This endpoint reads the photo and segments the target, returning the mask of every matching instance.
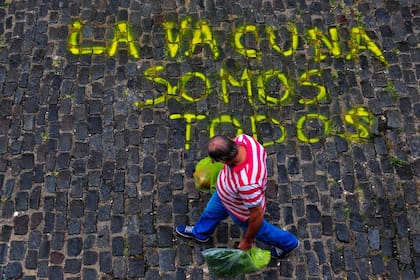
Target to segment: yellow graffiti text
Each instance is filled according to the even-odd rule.
[[[364,107],[358,107],[353,109],[352,109],[347,112],[344,117],[347,124],[353,125],[358,132],[354,133],[340,134],[340,136],[350,140],[354,140],[367,139],[370,137],[370,126],[372,126],[374,121],[373,115]]]
[[[276,43],[276,37],[274,28],[270,26],[266,27],[265,31],[266,31],[269,40],[270,46],[273,50],[285,56],[286,57],[291,56],[296,52],[298,45],[298,32],[297,28],[295,24],[289,23],[288,25],[287,23],[287,28],[291,35],[291,44],[288,50],[282,50],[280,46]]]
[[[309,138],[305,135],[304,131],[304,127],[306,122],[312,120],[318,120],[322,122],[323,122],[323,126],[324,128],[322,136],[324,138],[328,136],[331,130],[330,122],[328,118],[328,117],[325,116],[320,114],[315,114],[311,113],[313,114],[308,114],[303,116],[298,119],[297,124],[297,137],[300,141],[308,143],[316,143],[320,141],[320,137],[315,137]]]
[[[252,115],[254,116],[250,116],[251,122],[251,128],[253,135],[256,140],[258,140],[257,123],[260,122],[266,121],[270,122],[278,128],[279,128],[281,132],[281,136],[278,138],[272,141],[264,142],[263,145],[266,146],[270,146],[276,144],[283,143],[285,140],[287,135],[285,127],[276,119],[274,118],[268,118],[267,116],[263,115]]]
[[[159,84],[165,86],[167,90],[166,92],[162,93],[162,95],[156,98],[146,100],[143,105],[147,106],[150,105],[155,105],[163,103],[165,103],[168,95],[176,95],[177,90],[177,86],[172,86],[170,82],[163,78],[158,76],[158,73],[163,70],[164,70],[164,66],[154,66],[149,68],[144,72],[144,74],[145,78],[157,84]]]
[[[77,55],[100,55],[105,53],[107,51],[108,56],[115,56],[116,53],[121,42],[128,47],[129,54],[135,58],[140,58],[139,52],[138,48],[137,43],[133,36],[128,23],[126,22],[119,22],[115,25],[113,38],[108,48],[104,46],[100,46],[80,47],[80,34],[86,22],[78,21],[74,21],[70,29],[70,34],[67,41],[68,49],[72,54]]]
[[[297,101],[301,104],[308,105],[312,105],[317,104],[321,101],[326,99],[327,95],[327,93],[326,88],[322,85],[317,84],[311,81],[310,80],[311,77],[315,75],[320,77],[321,75],[321,71],[317,69],[313,69],[302,74],[299,79],[299,83],[303,86],[314,87],[318,90],[318,94],[313,98],[312,99],[302,98]]]
[[[373,53],[375,57],[388,66],[388,63],[379,47],[375,43],[366,33],[364,29],[360,27],[353,27],[351,30],[351,35],[349,45],[350,43],[350,53],[346,57],[347,60],[354,59],[358,57],[360,50],[368,50]]]
[[[188,33],[192,33],[192,37],[187,50],[185,50],[184,55],[190,57],[194,54],[197,46],[202,45],[208,45],[215,59],[219,57],[219,51],[217,42],[215,38],[208,22],[204,20],[200,20],[192,24],[192,19],[188,17],[182,20],[177,29],[176,23],[167,21],[163,23],[163,27],[165,30],[165,35],[167,43],[168,54],[172,58],[176,57],[180,52],[181,47],[185,37]]]
[[[140,56],[139,54],[138,47],[130,29],[129,25],[125,22],[118,22],[115,26],[113,39],[108,50],[108,55],[111,57],[115,56],[116,53],[118,49],[119,44],[122,43],[127,45],[129,54],[135,58],[139,58]]]
[[[82,31],[83,26],[86,22],[79,21],[75,21],[71,26],[67,44],[68,45],[68,49],[72,54],[77,55],[93,55],[91,54],[99,55],[104,53],[106,49],[104,46],[100,46],[82,47],[79,46],[80,35],[81,29]]]
[[[220,55],[219,46],[211,26],[206,20],[198,20],[194,22],[191,17],[186,17],[178,23],[171,21],[164,21],[163,26],[165,34],[166,47],[169,57],[174,58],[180,55],[191,57],[195,54],[198,46],[207,46],[216,60]],[[298,28],[292,23],[288,23],[286,27],[290,34],[290,41],[288,49],[282,49],[278,41],[275,27],[269,26],[259,29],[258,25],[246,24],[235,29],[231,35],[233,40],[233,48],[235,52],[244,57],[251,59],[261,59],[263,53],[258,47],[262,39],[268,39],[268,44],[272,50],[286,57],[291,56],[295,53],[299,44]],[[86,21],[77,20],[71,24],[68,40],[68,50],[75,55],[104,55],[114,56],[122,44],[133,58],[140,58],[138,43],[131,30],[129,23],[122,21],[115,23],[112,42],[106,47],[98,45],[92,46],[82,46],[81,32],[87,23]],[[314,47],[314,60],[318,62],[322,61],[330,55],[335,58],[343,57],[340,41],[339,31],[336,27],[328,28],[328,35],[324,34],[319,28],[313,27],[306,31],[310,46]],[[348,60],[357,58],[361,51],[370,51],[375,58],[388,65],[387,61],[378,45],[373,41],[362,27],[352,27],[350,31],[350,39],[348,43],[349,53],[344,56]],[[255,48],[245,45],[251,36],[255,39]],[[258,33],[263,31],[265,34]]]
[[[197,102],[201,100],[206,98],[212,91],[211,85],[211,81],[204,74],[200,72],[187,72],[181,75],[180,79],[176,85],[172,85],[168,80],[158,75],[162,71],[166,68],[163,66],[153,66],[145,70],[144,75],[146,79],[151,81],[156,84],[163,85],[166,89],[166,91],[160,93],[160,96],[147,99],[144,102],[136,101],[134,105],[139,108],[146,106],[150,106],[154,105],[163,104],[171,97],[177,100],[182,100],[191,103]],[[201,81],[204,85],[204,89],[198,97],[192,96],[188,91],[188,84],[194,79]]]
[[[188,150],[189,150],[190,146],[191,134],[191,129],[192,123],[196,121],[197,120],[203,120],[207,117],[204,115],[200,115],[185,113],[187,114],[171,114],[170,117],[171,120],[180,119],[185,119],[186,123],[185,140],[185,149]]]
[[[240,26],[234,33],[234,41],[235,51],[241,55],[248,58],[255,58],[260,59],[261,57],[261,52],[254,49],[246,48],[243,44],[241,39],[246,33],[250,33],[254,35],[255,39],[258,43],[259,37],[257,29],[257,26],[253,25],[243,25],[245,26]]]
[[[281,72],[277,70],[266,70],[262,74],[258,76],[257,80],[258,94],[259,100],[262,102],[260,103],[274,106],[281,105],[285,105],[290,102],[293,92],[292,84],[286,76],[286,75]],[[267,94],[266,85],[271,79],[278,79],[282,83],[284,91],[283,90],[283,95],[279,98],[274,97]]]
[[[207,97],[211,92],[211,83],[209,79],[203,73],[197,72],[187,72],[180,77],[179,88],[179,93],[181,97],[182,98],[188,102],[196,102],[201,100]],[[202,94],[198,97],[194,97],[189,95],[187,91],[187,85],[193,78],[197,78],[201,80],[205,85],[205,88],[203,94]]]
[[[312,144],[319,143],[321,139],[325,139],[331,135],[337,135],[351,141],[369,139],[370,135],[369,129],[373,122],[373,117],[364,107],[356,107],[348,111],[344,116],[345,122],[354,127],[359,133],[333,133],[332,128],[332,123],[327,116],[316,113],[310,113],[303,115],[297,119],[296,126],[296,131],[297,139],[302,142]],[[284,143],[287,137],[287,132],[285,127],[282,122],[274,118],[259,114],[250,116],[251,129],[251,133],[256,140],[261,140],[258,129],[258,124],[265,122],[270,124],[282,134],[275,139],[270,140],[264,139],[263,145],[266,147],[278,144]],[[244,132],[242,123],[237,118],[227,114],[222,114],[209,120],[208,126],[209,138],[210,138],[220,133],[219,128],[221,124],[230,125],[235,129],[234,135],[238,135]],[[188,113],[183,114],[171,114],[169,119],[174,120],[181,119],[185,120],[186,125],[185,138],[185,150],[190,149],[190,144],[192,137],[192,130],[195,122],[207,120],[208,116],[200,114]],[[311,130],[306,128],[316,122],[317,129],[322,124],[322,131],[317,131],[315,136],[313,135],[309,136],[307,131]]]
[[[221,83],[221,87],[222,97],[224,102],[227,103],[229,102],[228,89],[228,82],[231,86],[238,87],[244,87],[245,85],[248,95],[248,101],[252,104],[253,104],[252,95],[253,97],[252,90],[252,75],[249,69],[245,68],[242,73],[241,77],[239,81],[233,76],[228,72],[226,68],[222,67],[219,72],[219,76]]]
[[[272,69],[260,72],[256,72],[252,73],[249,69],[245,68],[239,78],[234,76],[223,66],[219,71],[219,76],[221,89],[219,93],[225,103],[229,103],[229,86],[246,88],[247,96],[249,104],[255,104],[254,99],[253,84],[256,84],[258,98],[262,104],[273,107],[288,105],[295,95],[295,83],[305,87],[313,87],[317,92],[316,96],[312,98],[303,98],[299,99],[299,104],[311,105],[326,99],[327,93],[325,86],[318,84],[310,79],[314,76],[321,76],[320,70],[315,69],[309,70],[301,74],[300,78],[296,82],[288,78],[285,74],[278,70]],[[213,92],[212,81],[204,73],[198,72],[188,72],[181,75],[176,85],[172,85],[168,80],[159,75],[166,68],[163,66],[153,66],[145,70],[144,75],[146,79],[151,81],[166,88],[166,92],[159,91],[160,96],[147,99],[141,104],[143,106],[148,106],[162,104],[166,102],[168,98],[172,97],[179,101],[183,101],[191,103],[197,102],[206,98]],[[198,81],[203,87],[202,92],[197,96],[189,93],[189,83],[194,85],[192,80]],[[276,88],[272,89],[270,82],[273,82]],[[141,108],[140,101],[136,101],[137,106]],[[268,90],[269,84],[271,90]]]
[[[326,48],[332,56],[337,57],[341,56],[341,48],[339,43],[339,39],[338,32],[336,28],[329,28],[329,32],[331,40],[317,28],[315,27],[308,30],[307,33],[310,40],[310,44],[314,47],[315,51],[315,56],[314,60],[318,62],[323,60],[328,57],[322,52],[321,47],[322,42]]]
[[[231,116],[232,115],[220,115],[219,117],[215,118],[212,120],[211,121],[209,129],[209,134],[210,138],[214,137],[216,134],[216,129],[220,124],[225,123],[232,124],[236,129],[237,130],[236,135],[243,133],[243,130],[242,130],[240,121],[236,118]]]

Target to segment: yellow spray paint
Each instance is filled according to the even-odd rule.
[[[267,116],[263,115],[252,115],[254,116],[250,116],[251,124],[251,128],[253,135],[256,140],[258,140],[257,125],[258,122],[267,121],[271,122],[281,130],[281,135],[279,138],[272,141],[266,142],[263,144],[265,147],[284,142],[286,138],[287,134],[285,127],[276,119],[274,118],[268,118]]]
[[[219,76],[221,83],[221,87],[222,97],[224,102],[227,103],[229,102],[228,89],[228,83],[233,86],[238,87],[242,87],[246,86],[246,88],[248,95],[248,100],[252,105],[253,103],[252,94],[252,83],[250,70],[246,68],[243,71],[241,77],[239,81],[228,72],[226,68],[222,67],[219,72]]]
[[[135,58],[139,58],[140,57],[138,47],[135,39],[134,38],[129,26],[127,22],[118,22],[115,26],[113,39],[109,47],[108,51],[108,55],[111,57],[115,56],[119,44],[122,43],[126,44],[128,47],[128,51],[131,56]]]
[[[344,118],[347,123],[352,125],[356,128],[358,132],[356,133],[344,134],[340,134],[340,136],[345,138],[349,140],[353,140],[368,139],[370,136],[369,128],[373,125],[373,117],[371,113],[367,109],[363,107],[358,107],[349,110],[345,115]]]
[[[179,86],[180,96],[189,102],[196,102],[208,96],[211,92],[211,83],[209,79],[202,73],[198,72],[187,72],[180,77]],[[205,85],[205,89],[204,94],[200,95],[200,97],[195,98],[189,95],[186,89],[186,86],[191,79],[194,79],[192,78],[197,78],[203,81]]]
[[[329,119],[325,116],[320,114],[316,114],[312,113],[313,114],[308,114],[304,115],[298,119],[297,124],[297,138],[301,141],[307,143],[316,143],[320,141],[320,137],[318,137],[308,138],[303,131],[305,122],[310,119],[316,119],[322,121],[324,126],[324,129],[322,137],[327,137],[329,134],[331,129],[331,125]]]
[[[189,150],[190,146],[191,134],[191,127],[193,122],[197,120],[203,120],[207,117],[204,115],[199,115],[187,113],[185,114],[171,114],[170,117],[171,120],[180,119],[185,119],[186,123],[185,142],[185,149],[188,150]]]
[[[313,69],[302,74],[299,79],[299,83],[303,86],[307,86],[314,87],[318,89],[318,93],[315,97],[311,99],[303,98],[299,99],[299,103],[301,104],[308,105],[318,104],[319,102],[327,98],[326,92],[326,88],[322,85],[320,85],[310,81],[310,78],[315,75],[320,77],[322,72],[318,69]]]
[[[135,58],[139,58],[140,57],[137,44],[132,34],[128,23],[124,22],[118,22],[115,26],[113,39],[108,49],[108,56],[115,56],[119,43],[123,43],[127,44],[129,54]],[[68,48],[71,53],[75,55],[99,55],[104,54],[107,48],[103,46],[99,46],[81,47],[79,44],[80,37],[80,33],[82,29],[86,22],[79,21],[75,21],[72,25],[70,30],[70,34],[68,38]]]
[[[180,49],[182,38],[189,26],[191,21],[191,18],[187,17],[182,20],[179,27],[179,31],[177,32],[174,31],[176,27],[176,23],[174,22],[167,21],[163,23],[163,27],[165,30],[166,45],[169,53],[169,56],[173,58],[176,57]]]
[[[183,54],[190,58],[194,53],[198,45],[208,45],[215,59],[219,57],[220,53],[217,42],[210,25],[206,20],[199,20],[193,23],[191,17],[187,17],[180,21],[179,26],[174,22],[167,21],[162,24],[165,31],[166,44],[168,51],[170,57],[174,58],[179,54],[182,46],[184,44],[186,35],[191,38]],[[140,57],[138,44],[131,31],[130,26],[127,22],[121,21],[116,23],[114,27],[114,33],[112,41],[107,47],[103,46],[92,46],[84,47],[80,46],[80,39],[81,31],[86,23],[85,21],[75,20],[70,27],[70,34],[67,42],[69,51],[75,55],[99,55],[104,54],[107,50],[108,56],[115,56],[120,43],[126,44],[129,54],[136,59]],[[316,26],[307,31],[310,42],[314,47],[315,51],[315,61],[322,61],[327,57],[327,53],[322,51],[321,44],[326,48],[328,53],[334,57],[340,57],[342,53],[339,41],[338,29],[334,27],[328,30],[329,36],[322,33]],[[357,58],[360,51],[367,50],[371,52],[375,57],[387,65],[388,63],[382,52],[374,41],[367,35],[365,30],[361,27],[352,27],[350,34],[349,46],[350,52],[344,57],[348,60]],[[263,53],[255,49],[245,47],[241,40],[245,34],[250,33],[255,37],[255,41],[259,43],[260,38],[258,33],[258,29],[257,25],[245,24],[233,32],[233,45],[235,51],[246,58],[253,58],[260,59]],[[269,26],[265,28],[269,44],[273,50],[287,57],[292,55],[296,52],[298,45],[298,31],[296,26],[292,23],[288,23],[287,28],[291,35],[291,45],[288,50],[283,50],[277,45],[275,31],[273,27]]]
[[[237,118],[230,116],[232,115],[227,115],[223,114],[218,117],[213,119],[210,124],[209,131],[209,137],[211,138],[216,135],[216,129],[220,124],[225,123],[229,123],[233,125],[236,129],[237,130],[236,135],[243,133],[243,131],[241,127],[241,124]]]
[[[241,55],[247,58],[253,58],[260,59],[261,57],[261,52],[254,49],[247,48],[242,44],[241,39],[246,33],[252,33],[254,36],[256,41],[258,42],[259,38],[259,37],[256,25],[243,25],[238,28],[234,33],[234,43],[235,51]]]
[[[388,65],[388,63],[382,52],[372,39],[368,36],[363,28],[359,27],[353,27],[351,30],[349,45],[350,51],[345,58],[348,60],[353,59],[358,57],[360,50],[368,50],[373,53],[374,56],[382,62]]]
[[[186,17],[181,21],[178,32],[175,31],[176,27],[176,23],[172,22],[164,22],[163,26],[165,30],[166,39],[169,56],[173,58],[179,54],[181,46],[183,41],[183,37],[190,32],[192,33],[192,38],[187,50],[184,52],[185,56],[190,57],[194,54],[196,49],[197,45],[208,45],[215,59],[220,55],[217,42],[210,27],[208,22],[204,20],[200,20],[196,22],[192,25],[192,20],[190,17]]]
[[[156,98],[145,100],[143,104],[142,105],[146,106],[153,105],[157,105],[163,103],[165,103],[168,97],[168,96],[177,94],[177,86],[173,86],[170,82],[163,78],[158,76],[158,73],[163,70],[164,70],[164,66],[153,66],[149,68],[144,72],[144,77],[148,80],[153,81],[153,82],[164,86],[167,88],[167,92],[164,93],[160,96]]]
[[[206,21],[202,20],[201,20],[197,22],[196,23],[193,30],[193,36],[191,44],[189,50],[185,51],[185,55],[190,57],[194,54],[196,46],[198,45],[207,44],[212,52],[215,59],[219,57],[219,52],[217,42],[213,35],[212,31],[209,25]]]
[[[265,31],[267,33],[270,45],[273,50],[285,56],[286,57],[291,56],[296,52],[298,45],[298,31],[296,25],[292,23],[287,23],[287,28],[291,34],[291,45],[288,50],[282,50],[281,47],[276,44],[276,37],[275,33],[274,28],[270,26],[266,27]]]
[[[330,53],[332,55],[335,57],[339,57],[341,54],[341,50],[339,42],[339,38],[338,33],[336,28],[329,28],[329,32],[331,40],[316,27],[315,27],[308,30],[307,33],[311,41],[309,42],[315,47],[315,56],[314,60],[318,62],[324,60],[328,55],[323,54],[321,50],[321,43],[323,43]]]
[[[87,22],[81,21],[76,21],[72,23],[70,30],[70,34],[67,41],[68,49],[72,54],[77,55],[99,55],[104,53],[106,49],[104,46],[81,47],[79,46],[80,34],[81,30],[86,23]]]
[[[263,72],[257,77],[258,96],[261,103],[266,104],[272,106],[283,105],[287,104],[290,100],[293,94],[293,88],[286,75],[279,71],[271,69]],[[276,78],[282,82],[284,91],[283,95],[279,98],[277,98],[266,94],[266,88],[265,84],[272,78]]]

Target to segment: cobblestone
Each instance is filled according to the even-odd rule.
[[[31,0],[27,1],[4,1],[0,8],[0,275],[9,279],[215,279],[208,271],[200,250],[210,247],[235,247],[241,239],[241,230],[227,220],[221,224],[208,244],[203,245],[177,237],[173,229],[176,224],[192,223],[198,218],[210,195],[196,191],[192,177],[196,163],[207,154],[205,148],[210,132],[234,134],[240,129],[266,143],[268,155],[267,219],[297,234],[302,245],[294,255],[257,273],[249,275],[248,279],[368,279],[372,278],[415,279],[420,277],[420,234],[417,185],[420,172],[418,122],[420,114],[418,83],[420,75],[418,43],[418,4],[411,0],[389,1],[177,1],[113,1],[99,3]],[[383,54],[387,65],[367,45],[350,51],[360,38],[353,38],[352,27],[362,28]],[[180,44],[169,47],[164,21],[174,21],[173,39],[180,35]],[[110,48],[118,22],[127,22],[129,33],[120,32],[115,54]],[[327,98],[307,105],[300,98],[312,98],[319,86],[326,88]],[[195,25],[198,20],[208,23],[219,52],[218,58],[210,47],[210,38],[201,25]],[[104,53],[71,54],[69,46],[89,50],[90,46],[105,47]],[[297,27],[298,45],[291,56],[285,55],[292,45],[291,24]],[[78,19],[84,22],[75,42],[69,43],[69,38],[76,35],[70,25]],[[276,77],[260,80],[272,68],[285,76],[289,85]],[[186,55],[194,33],[201,36],[192,55]],[[371,113],[367,119],[348,112],[359,106]],[[326,36],[310,41],[309,30],[315,27]],[[337,27],[339,41],[333,42],[329,29]],[[305,79],[302,75],[311,69],[319,69],[319,73]],[[185,29],[178,28],[178,24],[188,16],[192,16]],[[247,57],[242,51],[258,51],[260,58]],[[275,48],[267,33],[267,26],[273,27]],[[340,55],[333,55],[334,43],[340,44]],[[239,33],[244,24],[257,30]],[[269,104],[282,96],[288,98],[280,104]],[[155,103],[144,106],[140,103],[153,97]],[[124,36],[131,32],[135,41],[124,41]],[[229,72],[225,78],[219,74],[222,68]],[[134,57],[132,42],[140,56]],[[316,42],[320,43],[320,53],[316,54]],[[250,79],[242,74],[250,68]],[[365,139],[359,139],[364,132],[370,135]],[[195,76],[190,73],[202,73],[205,77]],[[156,65],[164,69],[150,71]],[[302,134],[310,139],[302,142]]]

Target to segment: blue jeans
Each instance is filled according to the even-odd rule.
[[[230,216],[234,223],[246,231],[249,223],[241,221],[237,218],[226,209],[222,203],[216,191],[208,202],[204,211],[194,226],[193,233],[196,236],[203,239],[209,237],[215,230],[217,226],[221,221]],[[257,234],[256,239],[266,244],[274,246],[286,251],[293,249],[297,246],[298,240],[294,235],[271,224],[264,219],[262,224]]]

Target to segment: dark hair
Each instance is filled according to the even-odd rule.
[[[227,162],[233,160],[236,156],[238,152],[238,148],[236,143],[230,138],[226,136],[222,135],[220,135],[213,137],[209,142],[208,149],[208,153],[211,158],[215,161],[217,162],[222,161]]]

